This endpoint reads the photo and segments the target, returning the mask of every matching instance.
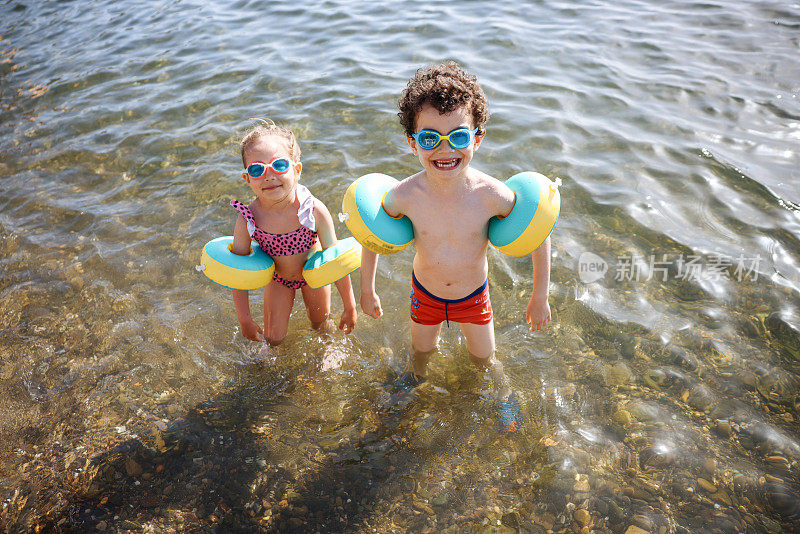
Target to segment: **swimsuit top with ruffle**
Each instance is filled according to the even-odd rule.
[[[314,209],[314,197],[307,188],[297,183],[296,189],[300,207],[297,214],[301,225],[297,230],[282,234],[267,233],[256,226],[253,214],[249,207],[234,198],[229,204],[243,215],[246,221],[248,231],[252,239],[257,242],[265,253],[271,256],[287,256],[305,252],[311,249],[317,241],[318,235],[315,230]]]

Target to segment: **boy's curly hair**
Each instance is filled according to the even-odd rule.
[[[475,76],[465,71],[454,62],[450,61],[445,63],[434,65],[419,69],[409,81],[398,102],[399,109],[398,116],[407,136],[414,134],[416,116],[425,105],[430,105],[443,115],[466,105],[473,120],[473,126],[483,130],[489,116],[487,99]]]
[[[269,119],[252,119],[260,122],[249,129],[242,138],[240,142],[240,148],[243,165],[246,166],[245,155],[245,151],[259,140],[265,137],[274,136],[282,137],[288,140],[290,156],[295,162],[299,162],[301,157],[301,152],[299,144],[293,132],[285,127],[278,125]]]

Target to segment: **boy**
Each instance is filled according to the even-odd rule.
[[[487,228],[491,216],[508,216],[514,206],[515,194],[501,182],[471,167],[470,163],[484,136],[488,112],[486,98],[474,75],[468,74],[452,61],[419,70],[409,82],[399,101],[399,116],[412,152],[419,158],[423,170],[397,184],[384,198],[383,207],[393,217],[408,216],[413,225],[417,251],[413,261],[411,300],[412,368],[395,382],[395,391],[406,392],[424,381],[429,356],[436,348],[442,323],[458,322],[466,341],[471,363],[490,371],[496,391],[502,401],[500,407],[501,425],[514,432],[522,421],[518,401],[506,385],[501,364],[494,359],[495,343],[491,304],[488,291]],[[527,307],[526,317],[532,331],[542,328],[551,318],[548,300],[550,243],[549,238],[533,254],[533,294]],[[376,318],[382,315],[380,300],[375,291],[376,254],[364,248],[362,255],[361,294],[360,303],[364,313]],[[429,147],[431,136],[440,142],[428,150],[419,145],[423,134]]]

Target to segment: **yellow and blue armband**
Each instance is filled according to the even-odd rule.
[[[201,264],[197,268],[213,281],[230,289],[249,290],[263,287],[271,281],[274,270],[274,262],[272,258],[261,250],[260,246],[254,241],[250,242],[251,250],[250,255],[239,255],[232,252],[233,236],[223,236],[210,241],[204,246],[201,257]]]
[[[512,177],[504,183],[515,193],[516,200],[511,213],[504,218],[492,217],[489,222],[488,231],[489,242],[504,253],[513,256],[524,256],[534,251],[547,239],[555,225],[560,211],[560,194],[558,190],[560,179],[553,182],[543,175],[533,172],[521,172]]]
[[[409,218],[405,216],[396,219],[387,214],[382,205],[384,197],[391,188],[399,182],[386,174],[372,173],[359,178],[349,186],[345,194],[342,205],[343,213],[340,217],[358,242],[370,250],[378,254],[393,254],[406,248],[414,239],[413,227]]]
[[[362,246],[352,237],[338,241],[334,246],[316,252],[304,263],[303,276],[310,287],[319,288],[332,283],[348,275],[360,267]]]

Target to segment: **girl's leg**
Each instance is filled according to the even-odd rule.
[[[330,313],[331,297],[331,292],[330,285],[320,288],[314,289],[306,285],[301,289],[308,316],[313,329],[319,329],[324,326]]]
[[[271,345],[278,345],[285,337],[288,331],[288,325],[295,295],[295,290],[287,287],[275,281],[271,281],[265,290],[264,303],[264,319],[265,325],[264,330],[265,340]]]
[[[412,354],[411,363],[414,374],[422,377],[426,376],[428,360],[431,354],[436,348],[441,328],[441,323],[434,325],[423,325],[412,321],[411,329],[412,347]]]

